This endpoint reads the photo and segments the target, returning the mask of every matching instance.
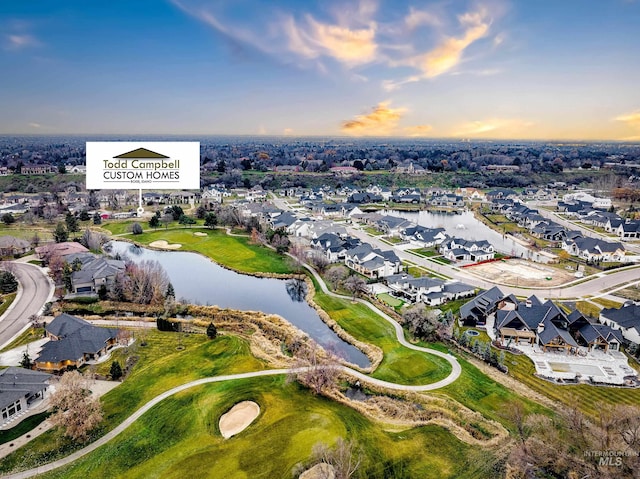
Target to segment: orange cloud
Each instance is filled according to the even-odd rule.
[[[407,136],[414,137],[418,137],[425,136],[433,130],[433,126],[426,124],[420,125],[405,127],[404,130]]]
[[[389,135],[393,133],[402,117],[407,110],[403,108],[389,108],[388,102],[380,102],[369,114],[357,115],[354,120],[343,121],[341,130],[345,133],[357,136],[380,136]]]
[[[484,12],[478,12],[474,13],[468,13],[459,17],[459,21],[465,28],[464,34],[460,37],[448,37],[444,41],[429,52],[413,60],[415,66],[421,69],[426,78],[432,78],[448,72],[460,63],[463,54],[466,48],[476,41],[486,36],[489,31],[490,25]]]
[[[494,138],[516,138],[529,136],[528,131],[534,123],[520,119],[504,119],[496,118],[486,120],[469,122],[459,126],[452,132],[452,136],[463,137],[471,137],[484,136]]]
[[[621,115],[613,119],[616,121],[622,122],[631,127],[636,129],[640,128],[640,111],[636,111],[628,114]]]

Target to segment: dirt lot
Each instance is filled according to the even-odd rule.
[[[465,269],[470,272],[482,277],[504,284],[518,286],[552,286],[561,285],[576,279],[571,273],[560,269],[545,265],[517,259],[511,259],[471,266]]]

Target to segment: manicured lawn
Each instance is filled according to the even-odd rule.
[[[0,351],[1,352],[9,350],[32,342],[37,340],[43,338],[44,332],[44,328],[30,328],[17,337],[13,341]]]
[[[550,414],[549,410],[532,401],[525,399],[501,384],[488,377],[472,364],[458,356],[463,370],[461,376],[452,384],[436,392],[436,394],[446,394],[473,410],[479,412],[486,417],[490,418],[502,423],[508,428],[513,429],[513,425],[508,422],[508,408],[515,402],[521,402],[528,413],[537,413]]]
[[[43,412],[38,414],[28,417],[12,428],[5,430],[0,430],[0,444],[5,444],[25,434],[35,428],[49,416],[50,412]]]
[[[640,404],[640,389],[629,389],[595,386],[585,384],[569,385],[557,385],[534,376],[535,368],[531,360],[523,355],[518,356],[508,353],[505,362],[511,375],[534,390],[554,400],[571,407],[575,406],[587,414],[597,416],[599,411],[604,407],[620,404],[636,405]]]
[[[211,258],[222,265],[227,266],[241,272],[254,273],[258,272],[275,273],[291,273],[292,269],[285,257],[268,248],[250,243],[250,238],[229,236],[221,229],[187,228],[183,229],[148,231],[142,234],[128,237],[142,244],[148,244],[157,240],[164,240],[170,243],[178,243],[182,245],[182,250],[199,252]],[[193,235],[195,232],[207,233],[205,237]]]
[[[29,241],[33,238],[36,232],[41,242],[49,241],[53,239],[52,232],[55,227],[55,224],[39,223],[33,226],[27,226],[23,224],[13,224],[9,226],[0,223],[0,236],[8,235]]]
[[[0,295],[1,300],[2,298],[2,302],[0,305],[0,316],[5,313],[6,310],[8,309],[15,299],[17,293],[8,293],[10,294]]]
[[[235,336],[223,335],[212,341],[208,340],[204,335],[183,335],[182,342],[184,349],[180,351],[176,350],[178,338],[176,333],[161,332],[151,329],[147,333],[147,346],[131,348],[128,354],[120,349],[115,357],[124,367],[127,356],[138,357],[137,362],[130,376],[120,385],[105,395],[102,399],[105,420],[102,426],[94,435],[100,435],[116,426],[137,409],[154,397],[167,390],[192,380],[204,377],[267,369],[265,364],[251,355],[247,342]],[[23,463],[25,468],[32,467],[40,460],[58,458],[77,449],[81,446],[62,437],[58,430],[45,433],[32,441],[28,448],[23,448],[0,461],[0,472],[5,472]],[[112,362],[107,360],[97,372],[105,373]]]
[[[372,376],[381,379],[406,384],[426,384],[442,379],[450,373],[452,367],[445,360],[429,354],[407,349],[396,340],[395,332],[391,325],[368,308],[361,304],[328,296],[316,290],[314,301],[319,305],[348,332],[358,339],[378,346],[384,351],[384,359]]]
[[[578,301],[576,304],[576,308],[582,313],[593,318],[598,318],[600,313],[601,307],[597,305],[587,301]]]
[[[405,302],[401,300],[392,296],[387,293],[382,293],[377,296],[379,300],[394,308],[402,306]]]
[[[284,377],[253,379],[201,386],[183,392],[166,400],[152,409],[118,438],[67,468],[42,476],[48,478],[100,478],[104,477],[141,478],[155,477],[170,478],[289,478],[297,464],[308,464],[314,443],[323,442],[333,445],[338,437],[356,439],[363,450],[363,461],[356,477],[369,479],[380,478],[491,478],[494,458],[488,451],[461,442],[445,430],[436,426],[426,426],[400,432],[388,432],[350,408],[326,399],[314,396],[294,383],[286,384]],[[219,435],[218,418],[234,404],[243,400],[252,400],[260,404],[261,414],[247,430],[226,441]]]

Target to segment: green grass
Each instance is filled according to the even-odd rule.
[[[35,233],[38,234],[41,243],[52,240],[53,239],[52,232],[55,227],[55,223],[49,224],[42,222],[32,226],[27,226],[18,222],[8,226],[3,223],[0,223],[0,236],[8,235],[11,236],[29,241],[33,238]]]
[[[433,249],[431,248],[422,248],[418,249],[413,249],[407,250],[407,251],[422,257],[432,257],[441,256],[441,254]]]
[[[594,318],[598,318],[600,313],[601,307],[597,305],[587,301],[578,301],[576,304],[576,308],[583,314]]]
[[[379,300],[390,306],[394,308],[401,307],[404,303],[404,301],[394,297],[387,293],[382,293],[377,296]]]
[[[551,383],[535,376],[535,367],[531,360],[523,355],[515,355],[507,353],[505,362],[509,370],[509,374],[534,390],[548,397],[553,400],[570,407],[576,406],[585,413],[596,417],[603,406],[624,405],[640,405],[640,389],[627,389],[607,387],[601,387],[584,384],[568,385],[559,385]]]
[[[144,404],[162,392],[190,381],[204,377],[267,369],[266,365],[251,355],[247,342],[235,336],[223,335],[212,341],[206,339],[205,335],[183,335],[182,342],[184,349],[177,352],[178,338],[177,333],[160,332],[156,330],[147,331],[147,346],[130,348],[128,352],[119,349],[113,357],[125,366],[127,357],[137,357],[138,360],[129,377],[120,385],[105,395],[102,399],[105,420],[102,425],[94,434],[94,438],[113,428]],[[27,448],[22,448],[0,461],[0,472],[5,472],[17,467],[32,467],[40,461],[47,461],[56,459],[79,449],[82,445],[63,437],[58,430],[49,431],[34,439]],[[111,361],[106,361],[98,371],[104,373],[110,367]]]
[[[0,444],[5,444],[18,438],[37,427],[41,423],[49,416],[50,412],[43,412],[26,418],[11,429],[4,430],[0,430]]]
[[[14,301],[17,294],[18,293],[8,293],[10,294],[0,295],[1,300],[2,298],[2,302],[0,305],[0,316],[2,316]]]
[[[216,229],[212,230],[200,228],[191,228],[189,229],[181,229],[149,231],[139,235],[128,237],[140,243],[147,244],[157,240],[165,240],[170,243],[178,243],[182,245],[181,251],[194,251],[199,252],[211,258],[215,261],[223,265],[242,272],[249,273],[265,272],[270,273],[291,273],[292,269],[285,257],[268,248],[262,246],[251,244],[250,239],[245,237],[228,236],[223,230]],[[207,236],[195,236],[194,232],[205,232]]]
[[[604,298],[594,298],[592,301],[603,306],[605,308],[620,308],[622,305],[622,303]]]
[[[44,337],[44,328],[29,328],[0,351],[1,352],[7,351],[14,348],[33,342]]]
[[[365,227],[364,230],[366,232],[370,235],[373,236],[380,236],[384,234],[383,232],[379,230],[372,227]]]
[[[392,326],[364,305],[346,300],[331,297],[316,290],[314,301],[319,305],[348,332],[358,339],[376,345],[384,351],[384,359],[373,375],[374,377],[403,384],[423,384],[435,382],[447,376],[451,370],[449,363],[443,359],[429,354],[407,349],[398,342],[395,336],[395,332]]]
[[[469,362],[459,357],[462,368],[462,374],[454,383],[436,392],[436,394],[444,394],[449,396],[475,411],[479,412],[486,417],[498,421],[513,431],[513,425],[509,421],[508,408],[515,402],[521,402],[528,413],[534,413],[551,414],[549,410],[531,400],[525,399],[506,387],[490,378]]]
[[[444,429],[436,426],[425,426],[399,432],[386,431],[351,408],[311,394],[294,383],[286,384],[283,377],[253,379],[201,386],[185,391],[162,402],[146,414],[119,437],[68,467],[42,476],[48,478],[146,478],[151,477],[174,478],[194,477],[203,478],[290,478],[297,464],[308,464],[314,443],[323,442],[333,446],[338,437],[354,438],[363,449],[363,462],[355,478],[418,478],[426,479],[466,477],[470,479],[495,477],[491,469],[495,459],[490,452],[461,442]],[[218,418],[234,404],[243,400],[253,400],[260,405],[261,413],[251,426],[235,437],[225,440],[219,435]]]

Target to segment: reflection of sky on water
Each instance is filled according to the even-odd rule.
[[[156,260],[164,267],[174,287],[177,299],[184,298],[190,302],[206,305],[215,305],[224,308],[259,311],[279,315],[298,327],[323,346],[331,349],[355,364],[366,366],[370,363],[366,356],[356,348],[341,340],[319,317],[316,311],[305,301],[298,301],[305,296],[294,282],[268,278],[260,278],[236,273],[220,266],[195,253],[170,251],[156,251],[134,246],[126,242],[111,241],[112,254],[128,255],[132,261]]]

